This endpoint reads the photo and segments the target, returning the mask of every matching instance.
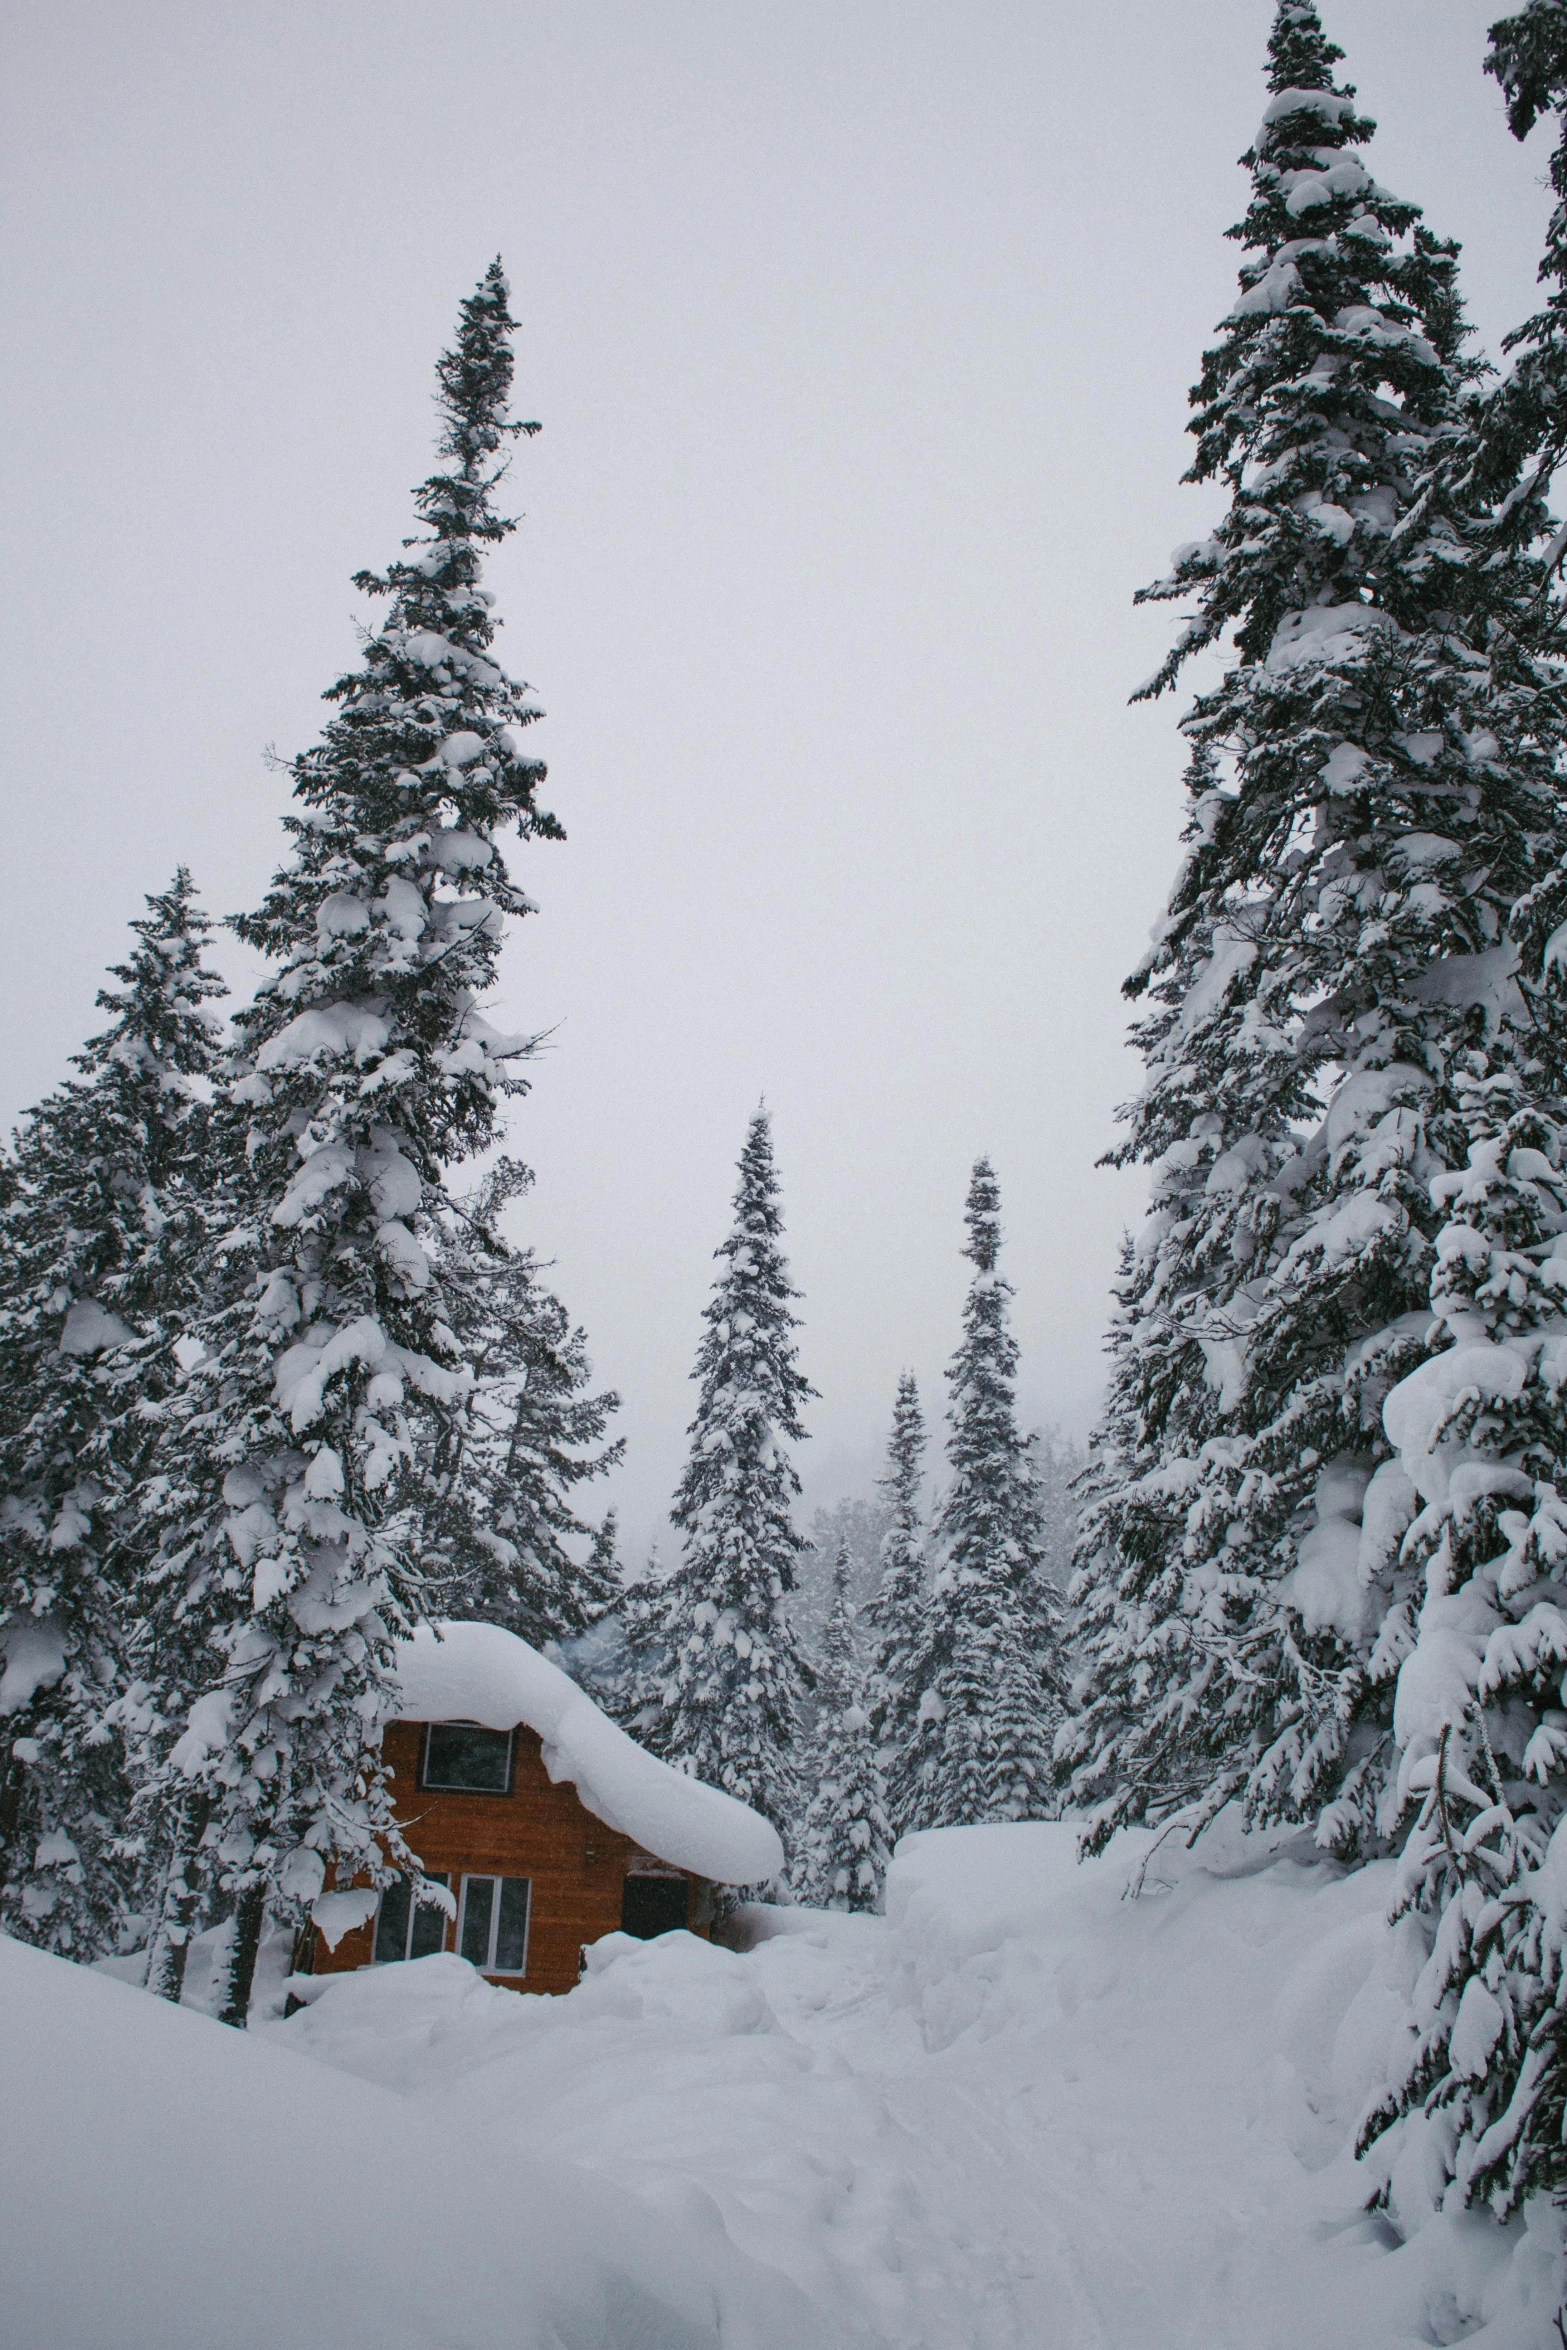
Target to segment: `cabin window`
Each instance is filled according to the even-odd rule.
[[[688,1887],[685,1877],[627,1874],[623,1887],[621,1931],[638,1938],[649,1939],[669,1931],[685,1929],[688,1916]]]
[[[425,1788],[507,1795],[512,1788],[513,1732],[489,1729],[473,1722],[430,1723],[426,1730],[421,1783]]]
[[[525,1975],[531,1886],[528,1879],[467,1874],[462,1880],[458,1946],[461,1956],[484,1973]]]
[[[414,1904],[412,1880],[402,1876],[381,1891],[377,1915],[373,1954],[373,1963],[394,1962],[438,1952],[443,1948],[447,1919],[444,1911],[430,1904]],[[446,1873],[429,1872],[429,1881],[446,1887],[450,1883]]]

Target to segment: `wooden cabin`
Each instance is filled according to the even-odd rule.
[[[782,1863],[772,1826],[732,1798],[672,1770],[633,1744],[566,1675],[513,1635],[492,1626],[452,1624],[402,1645],[400,1675],[410,1712],[384,1733],[396,1814],[428,1877],[445,1884],[456,1902],[456,1917],[415,1901],[407,1878],[382,1892],[373,1915],[332,1937],[315,1927],[310,1972],[328,1974],[451,1950],[468,1960],[493,1983],[529,1992],[563,1993],[579,1980],[583,1947],[616,1930],[645,1939],[680,1927],[706,1936],[713,1915],[713,1881],[758,1881]]]

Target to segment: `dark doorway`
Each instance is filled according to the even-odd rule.
[[[621,1930],[631,1936],[646,1939],[686,1927],[688,1912],[688,1884],[683,1877],[629,1875],[624,1879]]]

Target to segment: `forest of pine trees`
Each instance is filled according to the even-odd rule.
[[[1499,374],[1470,356],[1455,248],[1367,167],[1372,130],[1310,0],[1275,8],[1233,302],[1199,358],[1189,474],[1223,510],[1139,599],[1187,607],[1146,699],[1210,656],[1180,723],[1185,852],[1148,955],[1126,983],[1144,1075],[1109,1159],[1149,1171],[1148,1206],[1117,1273],[1106,1394],[1088,1454],[1023,1422],[998,1176],[978,1157],[961,1211],[966,1290],[939,1426],[908,1371],[897,1380],[879,1483],[798,1524],[810,1403],[770,1113],[749,1118],[692,1374],[696,1400],[664,1549],[629,1562],[614,1513],[588,1501],[623,1452],[582,1331],[517,1232],[533,1177],[503,1146],[536,1041],[485,1018],[504,927],[530,912],[500,844],[562,839],[527,739],[537,710],[500,664],[482,559],[514,526],[495,505],[514,448],[510,295],[498,261],[467,300],[436,375],[441,438],[400,553],[356,582],[381,608],[315,746],[296,757],[277,867],[256,908],[229,919],[269,974],[228,1016],[191,874],[148,897],[71,1073],[25,1117],[0,1167],[0,1925],[62,1957],[144,1951],[149,1988],[178,2000],[192,1936],[226,1922],[217,2010],[243,2026],[263,1929],[301,1928],[328,1882],[420,1871],[379,1759],[396,1641],[424,1621],[477,1617],[555,1651],[652,1752],[758,1809],[779,1827],[791,1868],[767,1898],[871,1911],[903,1834],[1068,1816],[1091,1854],[1126,1827],[1302,1829],[1341,1867],[1393,1855],[1426,1958],[1408,2003],[1406,2062],[1361,2131],[1372,2202],[1412,2132],[1456,2195],[1506,2218],[1530,2192],[1567,2190],[1567,609],[1550,483],[1567,447],[1567,0],[1537,0],[1493,28],[1489,60],[1516,135],[1556,118],[1542,308],[1513,333]]]

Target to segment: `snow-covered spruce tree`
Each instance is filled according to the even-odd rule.
[[[1497,546],[1475,479],[1453,253],[1369,176],[1352,149],[1369,136],[1310,5],[1277,10],[1264,123],[1253,149],[1240,294],[1195,392],[1193,480],[1228,486],[1227,514],[1149,595],[1198,603],[1147,694],[1164,689],[1193,650],[1233,640],[1229,670],[1189,711],[1187,854],[1149,957],[1127,988],[1153,1005],[1134,1032],[1148,1075],[1114,1160],[1153,1168],[1151,1213],[1122,1269],[1109,1396],[1078,1549],[1084,1659],[1059,1749],[1097,1850],[1118,1824],[1188,1810],[1192,1833],[1233,1797],[1252,1819],[1316,1818],[1321,1841],[1345,1855],[1367,1847],[1391,1762],[1391,1698],[1410,1578],[1380,1420],[1382,1396],[1430,1348],[1431,1180],[1466,1156],[1455,1072],[1528,1013],[1509,910],[1557,855],[1556,674],[1540,654],[1539,565]]]
[[[801,1898],[811,1906],[850,1911],[873,1911],[879,1903],[892,1843],[886,1808],[885,1785],[857,1668],[848,1547],[841,1543],[833,1575],[833,1602],[827,1619],[815,1691],[817,1716],[810,1757],[813,1793],[802,1825],[796,1881]]]
[[[950,1365],[947,1454],[951,1475],[934,1523],[935,1574],[925,1616],[925,1651],[916,1661],[915,1746],[899,1763],[894,1809],[899,1830],[1045,1817],[1052,1808],[1052,1750],[1063,1694],[1059,1640],[1060,1602],[1043,1575],[1039,1506],[1026,1441],[1018,1430],[1014,1403],[1018,1349],[1007,1324],[1012,1287],[997,1270],[1001,1240],[998,1185],[984,1158],[975,1164],[966,1200],[967,1256],[974,1268],[964,1309],[962,1342]]]
[[[209,924],[184,868],[131,926],[136,943],[97,1000],[111,1024],[73,1059],[77,1073],[29,1114],[6,1164],[0,1227],[0,1704],[6,1744],[0,1759],[0,1925],[43,1946],[82,1957],[112,1947],[116,1928],[138,1897],[139,1859],[128,1822],[124,1746],[143,1716],[140,1648],[119,1548],[127,1501],[179,1372],[172,1349],[193,1316],[212,1207],[206,1162],[208,1075],[216,1059],[221,1022],[210,1006],[225,990],[201,959]]]
[[[296,759],[291,855],[238,933],[282,967],[241,1016],[229,1098],[248,1109],[253,1214],[224,1243],[224,1291],[197,1329],[204,1348],[159,1458],[161,1546],[146,1580],[176,1672],[165,1699],[176,1729],[148,1795],[188,1854],[175,1883],[203,1882],[238,1908],[224,2014],[242,2025],[265,1906],[299,1920],[326,1880],[417,1866],[393,1816],[377,1740],[391,1703],[392,1640],[440,1604],[417,1569],[425,1464],[453,1454],[473,1383],[414,1221],[440,1204],[445,1166],[489,1145],[527,1040],[497,1034],[477,1007],[494,974],[505,917],[530,910],[497,847],[500,833],[560,837],[534,797],[543,769],[525,755],[521,731],[535,713],[493,658],[492,596],[481,586],[481,552],[514,527],[491,508],[514,426],[505,418],[512,368],[507,285],[497,262],[463,306],[456,344],[438,363],[441,468],[414,495],[422,530],[382,577],[361,573],[358,585],[390,603],[357,668],[328,690],[338,708],[319,745]]]
[[[602,1441],[618,1399],[612,1392],[591,1394],[585,1335],[542,1281],[536,1259],[504,1239],[499,1222],[507,1204],[531,1187],[531,1173],[513,1159],[500,1160],[471,1199],[453,1203],[439,1224],[434,1266],[450,1329],[474,1375],[474,1389],[453,1457],[433,1461],[426,1485],[423,1568],[432,1585],[444,1583],[443,1612],[499,1623],[537,1646],[579,1634],[609,1606],[617,1590],[612,1551],[606,1565],[599,1537],[572,1506],[575,1487],[610,1470],[624,1447]]]
[[[1508,2215],[1526,2195],[1567,2186],[1567,1834],[1567,1720],[1562,1694],[1567,1627],[1567,999],[1559,973],[1567,943],[1567,871],[1559,861],[1513,908],[1509,924],[1531,1017],[1488,1038],[1460,1084],[1468,1164],[1432,1185],[1447,1220],[1437,1237],[1431,1296],[1442,1348],[1387,1396],[1383,1422],[1419,1510],[1403,1550],[1422,1575],[1400,1633],[1394,1727],[1400,1751],[1398,1795],[1416,1815],[1401,1861],[1401,1899],[1428,1927],[1431,1953],[1412,1995],[1405,2068],[1361,2132],[1383,2177],[1378,2196],[1412,2226],[1446,2193]],[[1515,367],[1478,407],[1476,476],[1500,496],[1497,537],[1530,548],[1553,530],[1539,498],[1567,445],[1567,295],[1567,7],[1538,0],[1493,29],[1491,59],[1519,137],[1550,107],[1563,114],[1551,178],[1557,195],[1540,275],[1555,285],[1545,310],[1509,339]],[[1542,632],[1560,619],[1554,598],[1536,606]],[[1545,562],[1554,568],[1565,541],[1552,535]]]
[[[1431,1294],[1443,1346],[1388,1394],[1383,1419],[1400,1456],[1379,1475],[1404,1483],[1403,1515],[1418,1509],[1402,1552],[1424,1575],[1412,1640],[1404,1630],[1394,1718],[1400,1753],[1398,1794],[1417,1814],[1401,1860],[1401,1905],[1430,1919],[1432,1952],[1413,1994],[1405,2072],[1363,2127],[1362,2149],[1405,2116],[1410,2122],[1379,2148],[1385,2200],[1391,2187],[1406,2225],[1429,2215],[1408,2209],[1412,2192],[1438,2202],[1449,2179],[1505,2216],[1527,2192],[1567,2184],[1567,1990],[1562,1963],[1567,1931],[1567,1715],[1560,1703],[1567,1637],[1567,1125],[1544,1114],[1518,1070],[1486,1074],[1487,1055],[1474,1053],[1472,1074],[1455,1076],[1469,1137],[1468,1164],[1432,1186],[1449,1219],[1438,1236]],[[1411,2128],[1422,2140],[1412,2164],[1399,2156]]]
[[[864,1699],[873,1741],[886,1777],[889,1812],[895,1833],[901,1833],[917,1807],[916,1771],[919,1763],[921,1671],[928,1644],[927,1606],[930,1577],[924,1542],[921,1494],[926,1433],[914,1376],[904,1371],[898,1381],[885,1475],[880,1480],[891,1509],[891,1523],[882,1545],[882,1577],[865,1611],[874,1645],[867,1673]]]
[[[807,1678],[785,1607],[803,1543],[790,1514],[801,1487],[786,1445],[804,1439],[800,1410],[813,1391],[798,1367],[788,1270],[781,1246],[783,1224],[768,1113],[760,1108],[751,1121],[739,1164],[732,1231],[715,1253],[721,1262],[694,1371],[699,1391],[689,1456],[670,1515],[684,1536],[683,1555],[666,1580],[659,1640],[667,1660],[657,1708],[643,1733],[657,1753],[765,1813],[788,1842],[797,1807],[797,1717]]]

